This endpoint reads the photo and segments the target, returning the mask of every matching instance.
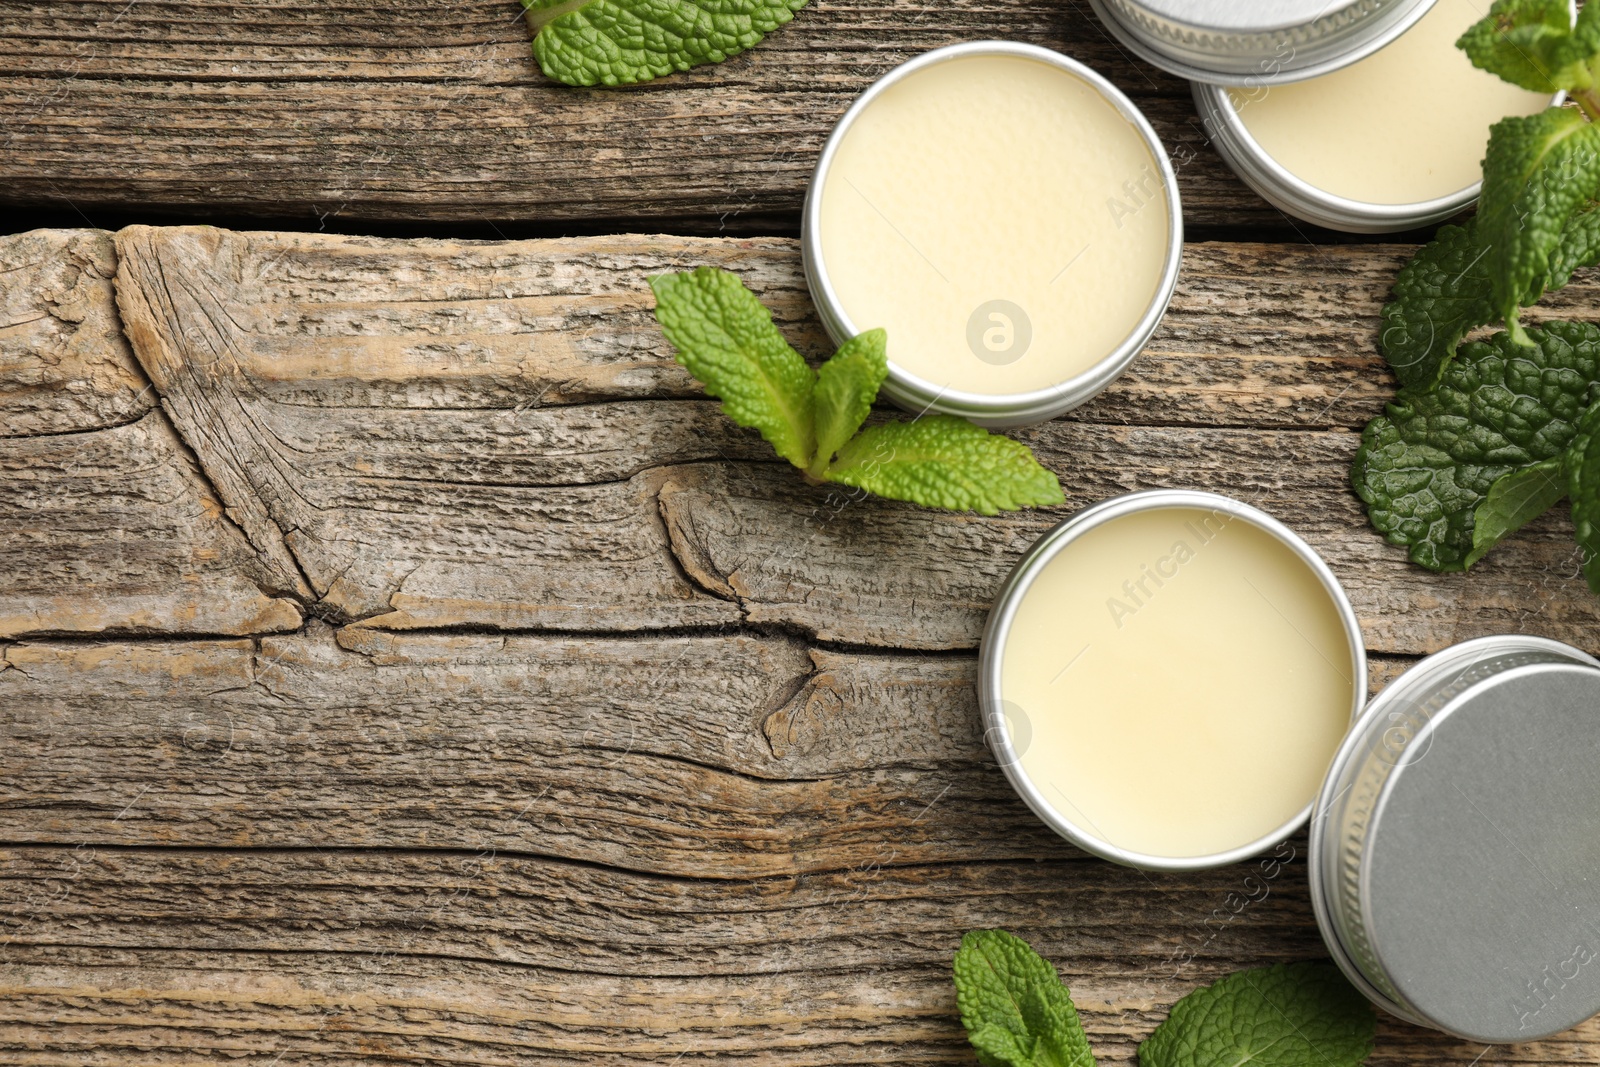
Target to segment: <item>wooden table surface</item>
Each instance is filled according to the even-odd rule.
[[[1546,516],[1465,577],[1426,574],[1372,532],[1346,480],[1358,430],[1394,388],[1374,350],[1377,312],[1409,245],[1343,241],[1286,220],[1236,182],[1206,145],[1183,84],[1119,53],[1076,0],[959,0],[942,6],[823,0],[748,56],[625,92],[563,90],[538,75],[513,1],[423,0],[399,4],[0,1],[0,196],[21,232],[36,218],[79,225],[0,238],[0,1064],[970,1063],[947,970],[963,930],[1002,925],[1033,941],[1066,975],[1102,1063],[1126,1063],[1177,997],[1237,967],[1324,956],[1307,901],[1303,837],[1287,862],[1187,875],[1144,874],[1086,857],[1047,832],[1012,794],[983,744],[973,689],[976,640],[996,585],[1034,537],[1077,507],[1137,487],[1202,487],[1252,501],[1301,531],[1346,583],[1372,653],[1375,689],[1418,656],[1481,633],[1536,632],[1600,652],[1600,601],[1584,591],[1565,513]],[[674,362],[651,319],[648,274],[708,262],[741,272],[808,356],[826,355],[792,238],[806,178],[829,126],[870,80],[917,51],[980,36],[1035,40],[1089,61],[1135,96],[1175,154],[1191,238],[1173,308],[1150,347],[1110,391],[1070,416],[1018,434],[1063,478],[1065,507],[994,518],[939,513],[805,485],[753,435],[730,425]],[[1600,1064],[1600,1024],[1535,1044],[1487,1049],[1384,1019],[1372,1064]],[[1600,285],[1582,275],[1548,310],[1598,318]],[[123,222],[240,219],[227,229]],[[471,243],[487,230],[549,237]]]

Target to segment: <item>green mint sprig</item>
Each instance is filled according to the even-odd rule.
[[[1359,1067],[1373,1050],[1376,1022],[1374,1009],[1331,963],[1298,963],[1243,970],[1192,992],[1177,1002],[1166,1020],[1138,1047],[1140,1067],[1212,1067],[1250,1063],[1254,1067]],[[1070,995],[1053,966],[1021,939],[1003,930],[978,930],[965,934],[952,964],[960,1018],[982,1067],[1094,1067],[1095,1060]]]
[[[1529,344],[1519,322],[1519,310],[1536,279],[1545,277],[1565,224],[1580,206],[1592,198],[1600,181],[1600,128],[1579,112],[1553,107],[1534,116],[1504,118],[1492,128],[1483,165],[1484,174],[1478,221],[1481,241],[1485,249],[1492,307],[1517,344]]]
[[[779,455],[817,482],[834,482],[926,506],[993,515],[1004,509],[1061,504],[1065,498],[1057,478],[1038,463],[1026,446],[947,414],[862,427],[887,372],[885,331],[877,328],[850,339],[815,373],[779,333],[767,310],[733,273],[704,266],[693,271],[651,277],[658,321],[676,350],[676,360],[692,373],[735,423],[758,430]]]
[[[1372,1053],[1377,1020],[1371,1004],[1328,962],[1307,962],[1264,967],[1237,972],[1185,996],[1173,1008],[1168,1018],[1139,1046],[1139,1067],[1214,1067],[1249,1063],[1254,1067],[1358,1067]]]
[[[1094,1058],[1069,993],[1052,965],[1019,938],[1003,930],[981,930],[965,933],[952,965],[961,1020],[982,1067],[1094,1067]]]
[[[790,21],[807,0],[522,0],[526,20],[533,34],[533,52],[546,76],[570,86],[633,85],[704,64],[719,62],[754,47],[767,33]]]
[[[1543,330],[1523,327],[1520,311],[1567,283],[1575,270],[1600,263],[1600,3],[1588,5],[1573,20],[1566,0],[1499,0],[1457,43],[1476,66],[1532,91],[1567,94],[1575,105],[1502,120],[1489,131],[1478,216],[1463,226],[1446,226],[1404,266],[1382,315],[1381,350],[1403,387],[1391,405],[1365,428],[1351,478],[1374,526],[1424,567],[1440,571],[1465,570],[1511,533],[1569,497],[1589,588],[1600,594],[1600,448],[1584,427],[1595,427],[1600,331],[1588,324],[1548,323]],[[1482,342],[1462,343],[1473,330],[1498,323],[1505,329]]]
[[[1568,492],[1573,502],[1572,512],[1577,540],[1583,552],[1583,569],[1590,588],[1600,592],[1600,403],[1590,406],[1580,418],[1576,437],[1563,457]]]
[[[1551,323],[1527,332],[1535,347],[1523,348],[1504,333],[1465,346],[1432,389],[1402,389],[1384,413],[1366,426],[1352,471],[1353,488],[1368,506],[1370,522],[1393,543],[1408,547],[1412,561],[1437,571],[1464,571],[1503,538],[1566,495],[1565,479],[1558,477],[1555,497],[1522,472],[1551,461],[1563,464],[1600,373],[1600,326],[1575,323]]]
[[[1467,30],[1456,43],[1477,66],[1525,89],[1553,95],[1558,89],[1578,93],[1597,87],[1595,56],[1600,50],[1600,22],[1581,16],[1574,27],[1568,0],[1501,0],[1493,5],[1488,16]]]
[[[1447,225],[1402,268],[1393,289],[1393,299],[1383,307],[1380,347],[1401,385],[1427,388],[1436,384],[1468,332],[1497,320],[1491,293],[1491,273],[1479,235],[1477,217],[1460,226]],[[1600,264],[1600,203],[1588,201],[1565,222],[1544,276],[1533,280],[1519,302],[1529,307],[1545,293],[1565,286],[1576,269]]]

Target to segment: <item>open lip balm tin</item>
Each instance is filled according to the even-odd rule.
[[[1089,0],[1109,31],[1136,54],[1161,68],[1191,80],[1227,84],[1279,84],[1312,77],[1340,68],[1382,47],[1404,31],[1428,10],[1432,0],[1125,0]]]
[[[1247,504],[1208,492],[1151,489],[1090,506],[1047,532],[1017,564],[998,597],[982,639],[978,688],[987,739],[1013,788],[1043,822],[1079,848],[1114,862],[1149,870],[1198,870],[1240,861],[1277,845],[1306,824],[1325,768],[1366,697],[1366,659],[1359,624],[1338,580],[1312,548],[1279,522]],[[1205,798],[1174,793],[1119,831],[1107,805],[1157,791],[1171,780],[1161,766],[1203,761],[1207,745],[1218,745],[1235,766],[1217,770],[1218,812],[1203,809]],[[1260,669],[1248,695],[1235,686],[1206,689],[1216,678],[1174,677],[1163,690],[1148,688],[1148,676],[1207,665],[1247,633],[1275,642],[1233,654],[1231,667]],[[1060,720],[1076,705],[1087,709],[1060,737],[1083,752],[1078,768],[1030,766],[1029,751],[1053,752],[1046,717],[1021,711],[1015,702],[1043,694]],[[1207,848],[1156,848],[1134,843],[1140,822],[1238,823]],[[1143,559],[1153,550],[1126,547],[1141,539],[1172,548],[1143,567],[1092,555],[1115,543]],[[1073,776],[1102,774],[1105,782],[1129,784],[1121,799],[1085,798]],[[1138,707],[1118,706],[1120,687],[1146,685],[1134,701],[1174,712],[1139,722]],[[1026,661],[1046,660],[1035,682],[1018,681],[1004,660],[1010,648]],[[1052,587],[1046,574],[1077,547],[1085,568]],[[1209,723],[1184,713],[1248,706],[1251,716]],[[1143,535],[1125,520],[1153,515],[1164,524],[1192,512],[1180,525]],[[1310,680],[1307,706],[1282,708],[1281,699],[1296,679]],[[1034,589],[1055,603],[1056,619],[1045,619],[1026,605]],[[1091,656],[1103,657],[1092,669],[1109,667],[1109,686],[1077,665]],[[1282,722],[1282,741],[1259,736]],[[1085,724],[1110,730],[1079,740]],[[1165,749],[1160,760],[1148,749],[1136,750],[1142,742]],[[1074,623],[1072,612],[1100,617]],[[1043,640],[1027,645],[1028,629]],[[1076,587],[1093,586],[1074,600]]]
[[[1310,837],[1310,887],[1315,913],[1330,953],[1352,982],[1381,1007],[1400,1018],[1477,1042],[1512,1043],[1547,1037],[1600,1012],[1600,731],[1600,661],[1560,642],[1525,636],[1494,636],[1463,642],[1416,663],[1372,700],[1337,753],[1320,795]]]
[[[1474,0],[1431,0],[1414,11],[1422,18],[1375,55],[1364,55],[1352,65],[1291,87],[1256,78],[1227,85],[1197,78],[1190,87],[1207,137],[1233,171],[1270,204],[1289,214],[1324,227],[1348,232],[1383,233],[1425,227],[1448,219],[1474,204],[1482,189],[1479,165],[1490,124],[1509,114],[1530,114],[1563,101],[1565,94],[1548,97],[1512,86],[1474,67],[1453,41],[1487,10]],[[1399,125],[1410,112],[1429,115],[1429,127],[1419,131]]]
[[[1238,110],[1232,105],[1227,87],[1196,82],[1191,86],[1198,114],[1213,146],[1233,171],[1262,198],[1287,214],[1330,229],[1358,233],[1388,233],[1424,227],[1448,219],[1470,206],[1481,193],[1481,179],[1453,193],[1413,203],[1379,204],[1337,195],[1301,179],[1271,156],[1246,128]]]
[[[1171,162],[1149,122],[1119,90],[1086,66],[1046,48],[1014,42],[978,41],[939,48],[905,62],[872,84],[845,113],[826,142],[807,192],[802,221],[802,259],[811,295],[830,338],[838,345],[864,330],[887,326],[889,364],[883,391],[906,411],[954,414],[993,429],[1043,422],[1087,402],[1119,376],[1154,333],[1176,288],[1183,244],[1181,208]],[[1094,190],[1089,204],[1057,189],[1112,155],[1109,145],[1020,144],[1022,127],[977,129],[943,161],[924,159],[916,175],[886,174],[883,192],[860,190],[839,161],[852,134],[887,94],[901,108],[910,81],[941,66],[976,59],[1024,60],[1043,65],[1087,88],[1096,112],[1054,121],[1086,137],[1109,130],[1116,135],[1118,151],[1138,152],[1144,162]],[[840,262],[829,268],[829,181],[839,178],[863,226],[877,227],[875,248],[907,246],[904,278],[882,264],[853,273],[858,286],[926,287],[933,295],[924,314],[901,314],[900,327],[869,312],[853,318]],[[1110,286],[1110,297],[1135,304],[1125,321],[1101,299],[1074,324],[1052,322],[1036,308],[1031,321],[1003,281],[983,275],[982,255],[1002,265],[1026,260],[1004,245],[1010,238],[1029,243],[1031,253],[1050,258],[1035,289],[1056,298],[1072,286]],[[992,393],[937,380],[942,374],[912,370],[896,353],[922,357],[929,345],[914,332],[949,308],[952,318],[935,338],[959,360],[971,361],[967,384],[985,385],[1025,367],[1049,367],[1054,344],[1078,344],[1091,329],[1115,335],[1059,377],[1043,374],[1025,387]],[[954,255],[955,239],[930,246],[928,233],[1030,197],[1052,196],[1065,210],[1100,227],[1086,238],[1073,231],[1059,246],[1037,247],[1046,224],[971,235],[964,255]],[[900,217],[893,204],[879,205],[883,195],[936,182],[958,169],[985,194],[928,207],[917,217]],[[1153,252],[1137,285],[1112,286],[1095,260],[1141,233]],[[904,154],[921,152],[957,118],[920,115],[924,126],[898,142],[903,151],[873,154],[887,169],[905,164]],[[1006,107],[1035,116],[1048,111],[1050,91],[1035,80],[1001,95]],[[1075,153],[1049,174],[1040,162],[1047,150]],[[1158,213],[1164,213],[1164,232],[1151,238]],[[998,336],[1005,346],[987,354],[982,348]],[[946,297],[962,284],[976,291]],[[1071,273],[1078,258],[1092,251],[1076,274]]]

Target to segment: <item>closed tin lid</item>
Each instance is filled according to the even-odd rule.
[[[1114,35],[1141,57],[1173,73],[1196,81],[1236,85],[1278,84],[1316,76],[1340,68],[1382,47],[1409,27],[1431,7],[1434,0],[1255,0],[1249,4],[1231,0],[1091,0],[1092,5]]]
[[[1469,1039],[1499,1043],[1532,1040],[1564,1030],[1600,1011],[1600,665],[1579,650],[1534,638],[1506,637],[1471,641],[1421,663],[1372,702],[1333,765],[1313,839],[1317,911],[1336,957],[1379,1002],[1404,1017]]]

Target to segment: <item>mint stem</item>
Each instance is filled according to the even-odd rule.
[[[1600,121],[1600,97],[1594,89],[1571,90],[1569,97],[1577,103],[1584,114],[1591,122]]]

